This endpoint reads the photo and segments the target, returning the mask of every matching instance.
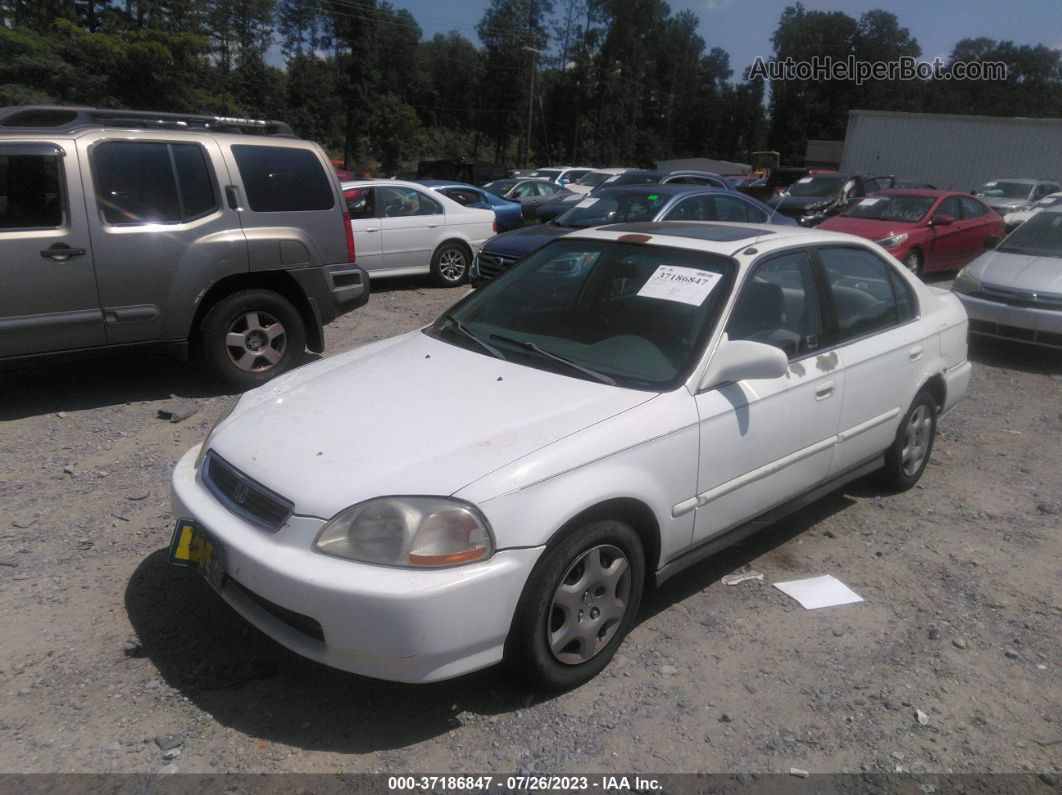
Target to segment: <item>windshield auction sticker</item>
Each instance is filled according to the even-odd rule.
[[[655,298],[684,303],[700,307],[722,277],[721,274],[693,268],[665,265],[660,265],[638,291],[637,296]]]

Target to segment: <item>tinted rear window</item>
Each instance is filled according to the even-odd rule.
[[[334,198],[330,183],[315,153],[304,149],[248,145],[233,145],[232,150],[243,181],[250,209],[255,212],[280,212],[326,210],[334,207]]]

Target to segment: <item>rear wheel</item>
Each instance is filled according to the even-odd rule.
[[[641,541],[633,529],[623,522],[607,520],[589,524],[572,533],[544,553],[525,585],[506,645],[506,660],[524,679],[534,686],[549,690],[567,689],[583,683],[597,675],[610,661],[635,621],[643,590],[645,562]]]
[[[891,491],[900,492],[912,488],[921,477],[928,463],[934,442],[937,417],[937,405],[934,396],[926,389],[918,393],[898,429],[896,439],[885,455],[885,466],[879,477],[880,482]]]
[[[295,307],[283,296],[270,290],[254,289],[237,292],[222,299],[210,309],[200,325],[200,342],[204,360],[213,375],[227,384],[240,389],[250,388],[263,383],[293,367],[301,360],[305,351],[306,337],[303,321]]]
[[[438,248],[433,256],[431,264],[431,272],[433,280],[440,286],[447,287],[459,286],[467,281],[471,262],[471,257],[469,251],[463,244],[451,241],[443,244]]]

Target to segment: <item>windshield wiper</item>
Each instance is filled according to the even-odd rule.
[[[511,344],[522,349],[531,351],[545,357],[564,364],[589,376],[603,383],[616,386],[618,382],[605,375],[584,367],[567,358],[545,350],[534,343],[526,340],[520,340],[497,334],[491,333],[490,338]]]
[[[466,337],[472,340],[493,356],[502,360],[507,360],[501,351],[489,344],[467,329],[456,317],[451,314],[447,314],[443,316],[443,321],[449,321],[456,330]]]

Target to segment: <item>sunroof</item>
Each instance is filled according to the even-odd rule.
[[[599,228],[606,231],[693,238],[701,240],[721,242],[731,242],[773,234],[772,230],[761,228],[721,225],[701,223],[663,222],[647,222],[641,223],[616,224]]]

